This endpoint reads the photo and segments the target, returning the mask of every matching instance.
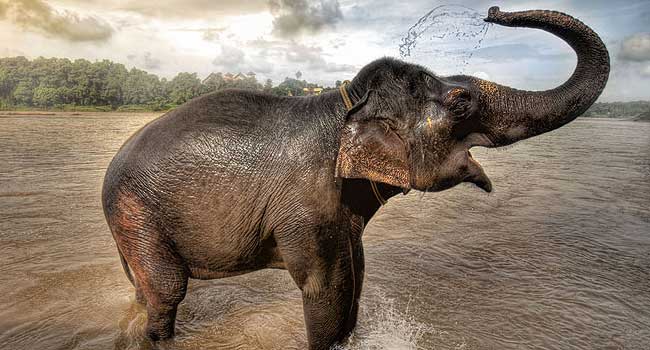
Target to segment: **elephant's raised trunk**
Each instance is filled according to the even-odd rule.
[[[586,25],[571,16],[559,12],[538,10],[515,12],[501,12],[498,7],[491,7],[485,21],[506,26],[537,28],[547,31],[563,39],[574,49],[577,55],[577,66],[571,77],[563,84],[553,89],[545,91],[527,91],[514,89],[476,78],[471,78],[472,84],[479,88],[479,110],[482,114],[481,119],[485,134],[491,141],[491,146],[502,146],[553,130],[573,120],[586,111],[596,100],[604,88],[608,79],[610,68],[608,51],[598,35]]]

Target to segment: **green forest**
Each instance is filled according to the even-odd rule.
[[[621,102],[599,103],[594,103],[584,115],[584,117],[601,118],[625,118],[641,120],[650,120],[650,101],[632,101],[630,102]]]
[[[288,77],[276,86],[269,78],[262,85],[252,71],[246,74],[214,73],[202,80],[195,73],[181,72],[169,80],[136,68],[127,69],[124,65],[107,60],[93,62],[83,59],[71,60],[64,58],[38,58],[31,60],[24,57],[0,58],[0,110],[34,110],[79,111],[162,111],[171,109],[197,96],[210,92],[228,88],[253,89],[284,96],[290,95],[299,96],[304,94],[304,88],[314,88],[318,85],[300,79],[303,73],[297,71],[295,79]],[[650,102],[645,101],[629,102],[595,103],[584,115],[585,117],[606,118],[630,118],[642,120],[650,119]],[[336,87],[340,86],[340,81],[336,81]]]
[[[240,74],[218,73],[210,75],[202,81],[195,73],[181,72],[169,80],[136,68],[127,69],[124,65],[107,60],[93,62],[83,59],[71,60],[64,58],[38,58],[31,60],[24,57],[0,58],[0,110],[26,110],[30,109],[72,111],[161,111],[170,109],[202,94],[226,88],[238,88],[259,90],[278,95],[289,95],[298,96],[304,94],[303,88],[313,88],[318,86],[300,79],[302,72],[296,72],[296,79],[288,77],[275,87],[269,78],[263,84],[257,81],[254,73]]]

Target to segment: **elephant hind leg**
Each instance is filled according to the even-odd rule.
[[[125,269],[130,275],[136,290],[136,299],[140,302],[146,301],[147,317],[146,333],[153,340],[165,339],[173,336],[176,313],[178,304],[184,299],[186,291],[189,274],[187,267],[170,242],[153,223],[151,213],[137,195],[127,190],[120,190],[115,199],[106,206],[108,214],[109,224],[118,248],[126,263]]]
[[[138,232],[132,235],[120,235],[118,242],[124,254],[132,273],[136,290],[136,302],[146,305],[147,315],[146,333],[149,338],[155,341],[170,338],[174,335],[174,327],[178,304],[185,298],[189,275],[188,270],[176,252],[155,232]]]
[[[129,280],[135,289],[135,300],[138,304],[146,306],[147,302],[142,288],[138,286],[134,278],[130,268],[122,252],[118,248],[118,252],[123,269]]]

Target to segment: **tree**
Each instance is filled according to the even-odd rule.
[[[181,104],[199,95],[201,91],[201,82],[198,78],[196,73],[191,73],[184,72],[180,73],[170,81],[170,94],[171,102],[178,104]]]
[[[281,95],[285,95],[300,96],[304,95],[303,88],[308,87],[308,82],[294,79],[287,77],[283,82],[278,85],[278,89],[276,89],[276,94]]]
[[[107,60],[91,62],[85,59],[70,60],[63,58],[37,58],[31,61],[24,57],[0,58],[0,105],[7,109],[18,105],[27,107],[32,106],[47,108],[61,104],[69,104],[83,106],[110,105],[113,109],[126,104],[144,105],[154,109],[165,109],[174,104],[181,104],[199,95],[227,88],[261,90],[278,95],[304,95],[303,89],[317,86],[300,79],[304,76],[300,70],[295,73],[296,79],[287,78],[277,86],[273,86],[273,81],[267,78],[263,84],[257,81],[255,72],[238,75],[214,73],[201,82],[195,73],[179,73],[170,81],[136,68],[127,69],[124,65]]]
[[[27,106],[31,105],[33,97],[33,93],[32,89],[33,89],[31,81],[21,80],[17,85],[13,93],[13,99],[17,104]]]
[[[272,91],[273,87],[273,81],[271,79],[267,79],[264,85],[263,90],[264,91],[268,93],[270,93]]]
[[[126,79],[123,83],[122,87],[123,99],[124,104],[148,104],[153,102],[158,97],[163,96],[163,87],[158,77],[157,76],[135,68],[132,68],[128,73]]]
[[[222,73],[218,72],[220,73],[213,73],[208,76],[203,82],[205,92],[208,92],[220,90],[222,88],[226,85]]]
[[[41,85],[34,90],[33,97],[33,101],[36,106],[43,107],[51,107],[60,102],[60,98],[58,93],[58,89],[53,87],[49,87]]]
[[[123,64],[110,62],[101,93],[101,97],[104,102],[114,108],[123,104],[124,104],[124,86],[123,82],[128,78],[128,71]]]

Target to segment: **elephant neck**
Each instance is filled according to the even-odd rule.
[[[350,179],[344,178],[342,184],[342,194],[341,198],[344,205],[348,207],[352,212],[363,217],[366,223],[370,220],[379,209],[382,206],[391,198],[398,194],[403,192],[401,188],[382,183],[372,182],[366,179]]]

